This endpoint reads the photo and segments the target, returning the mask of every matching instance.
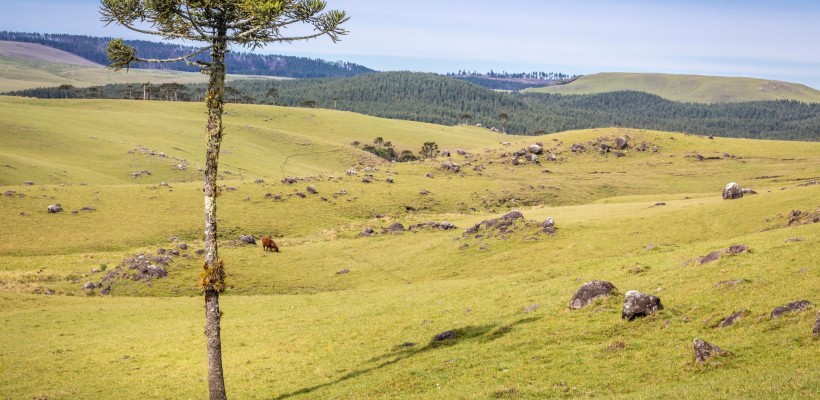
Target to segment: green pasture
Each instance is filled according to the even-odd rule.
[[[802,84],[743,77],[725,77],[647,73],[599,73],[581,77],[566,85],[529,89],[524,91],[569,94],[591,94],[627,90],[648,92],[673,101],[704,103],[715,103],[774,100],[788,99],[812,103],[820,102],[820,91]]]
[[[207,76],[200,73],[165,70],[137,69],[130,69],[127,73],[119,72],[103,67],[94,67],[55,63],[0,56],[0,92],[4,92],[42,87],[60,86],[65,84],[80,87],[84,87],[118,83],[132,83],[139,84],[147,82],[154,84],[171,83],[200,83],[207,82]],[[239,75],[229,75],[228,80],[238,79],[259,78],[255,76]],[[273,77],[266,77],[263,79],[282,79]]]
[[[811,335],[818,307],[770,320],[771,309],[799,299],[818,303],[820,223],[810,223],[820,208],[820,143],[728,139],[616,128],[567,132],[539,137],[501,135],[476,127],[449,127],[369,117],[331,110],[228,105],[219,184],[220,257],[225,261],[229,287],[222,297],[223,354],[228,395],[240,399],[733,398],[814,398],[820,390],[820,341]],[[204,110],[200,104],[137,101],[41,100],[0,97],[0,382],[0,399],[150,398],[201,399],[207,391],[203,302],[196,285],[201,266],[202,194],[200,171],[204,154]],[[139,281],[116,279],[109,294],[80,288],[88,282],[98,283],[127,258],[175,249],[183,242],[188,246],[167,266],[168,278]],[[351,141],[371,142],[377,136],[416,153],[424,142],[434,141],[453,156],[408,163],[389,163],[350,146]],[[624,292],[635,289],[661,297],[664,310],[630,323],[620,318]],[[566,307],[579,285],[598,278],[614,283],[620,293],[579,310]],[[465,229],[516,208],[525,216],[506,235],[492,229],[465,236]],[[627,135],[632,146],[623,158],[595,151],[573,154],[571,145],[613,141]],[[539,141],[558,160],[511,165],[510,153]],[[692,340],[705,339],[731,352],[700,365],[693,362]],[[237,242],[238,235],[273,235],[282,251],[272,254]],[[432,221],[454,223],[454,230],[426,229],[390,233],[382,231],[397,221],[406,227]],[[741,243],[751,251],[701,265],[696,258]],[[731,201],[721,199],[722,187],[732,180],[759,193]],[[744,308],[749,312],[730,328],[715,328],[721,319]],[[545,235],[539,227],[548,216],[556,219],[556,235]],[[436,343],[434,335],[455,329],[458,339]],[[66,211],[49,215],[46,206],[60,202]],[[461,165],[458,174],[440,167],[447,161]],[[801,210],[802,220],[788,225],[792,210]],[[659,151],[638,152],[634,147],[645,142]],[[130,176],[147,169],[152,175]],[[370,226],[373,236],[359,235]]]

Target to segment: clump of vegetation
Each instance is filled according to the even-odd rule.
[[[372,144],[363,144],[359,141],[353,141],[351,144],[352,146],[368,152],[388,161],[395,162],[406,162],[419,160],[418,158],[411,150],[405,149],[400,152],[397,152],[392,142],[384,140],[384,137],[379,136],[374,139]]]

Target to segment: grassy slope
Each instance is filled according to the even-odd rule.
[[[238,189],[224,192],[220,203],[222,249],[232,287],[223,298],[223,332],[228,390],[236,398],[542,398],[546,397],[809,398],[820,390],[820,375],[810,362],[820,351],[810,332],[815,312],[803,312],[770,322],[767,314],[773,307],[804,298],[818,303],[820,224],[786,227],[790,210],[817,210],[820,186],[797,186],[820,175],[819,144],[718,139],[657,132],[611,129],[569,132],[538,138],[501,137],[473,127],[446,127],[378,119],[334,111],[233,105],[227,117],[223,183]],[[1,393],[12,398],[198,398],[205,392],[201,305],[195,286],[199,262],[192,251],[200,247],[201,197],[197,171],[202,113],[196,105],[152,102],[52,101],[0,98],[0,192],[14,189],[27,197],[0,196],[0,349]],[[169,267],[170,278],[151,282],[117,282],[110,296],[96,298],[78,287],[101,276],[88,271],[104,264],[110,269],[133,252],[170,248],[172,234],[192,246]],[[452,158],[464,167],[460,175],[439,170],[442,160],[388,166],[354,150],[347,143],[379,136],[413,150],[432,139],[445,148],[465,148],[473,154],[470,164],[486,168],[475,172],[461,155]],[[593,279],[611,280],[622,293],[634,288],[661,296],[666,308],[658,315],[629,323],[620,319],[621,295],[577,312],[565,309],[578,285]],[[509,239],[460,237],[464,228],[515,207],[536,222],[553,215],[560,230],[552,238],[521,227]],[[567,152],[572,143],[623,135],[660,146],[660,153],[629,152],[625,158]],[[501,154],[540,140],[560,154],[561,162],[511,167]],[[355,238],[362,229],[429,221],[453,221],[460,229]],[[230,239],[241,233],[275,233],[284,252],[264,255],[259,248],[231,246]],[[735,353],[703,367],[691,363],[691,341],[698,336]],[[753,252],[700,266],[684,266],[687,260],[739,242],[749,245]],[[720,187],[732,179],[761,193],[735,201],[720,200]],[[186,158],[193,166],[184,172],[175,171],[169,158],[127,153],[138,145]],[[712,328],[718,320],[744,307],[752,312],[731,329]],[[70,210],[93,204],[95,212],[45,214],[45,206],[56,201]],[[456,328],[462,337],[453,344],[431,345],[432,336]],[[706,156],[730,152],[735,158],[699,162],[688,156],[695,151]],[[313,178],[290,186],[278,182],[285,175]],[[315,184],[319,195],[287,196]],[[151,168],[152,176],[131,179],[127,172]],[[361,183],[365,165],[372,166],[373,183]],[[718,287],[715,282],[743,279],[737,287]],[[283,200],[266,199],[264,193],[283,193]],[[361,171],[355,178],[342,174],[351,167]],[[651,387],[634,384],[651,380]]]
[[[0,92],[61,85],[66,84],[82,87],[101,85],[113,83],[139,83],[148,82],[155,84],[175,82],[180,83],[188,83],[207,82],[207,76],[198,73],[188,72],[132,69],[127,73],[115,72],[104,67],[92,67],[31,60],[0,56]],[[228,80],[238,79],[259,78],[255,76],[237,75],[229,75]],[[274,77],[263,77],[267,79],[279,79]]]
[[[544,88],[528,89],[527,91],[568,94],[590,94],[615,91],[630,90],[648,92],[675,101],[709,103],[788,99],[806,102],[820,102],[820,91],[800,84],[749,78],[712,77],[707,76],[640,73],[600,73],[584,76],[569,84]]]

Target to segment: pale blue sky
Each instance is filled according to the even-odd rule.
[[[600,72],[654,72],[753,77],[798,82],[820,89],[820,1],[769,1],[690,0],[684,1],[640,0],[569,0],[557,1],[507,0],[503,2],[486,0],[420,0],[410,1],[328,0],[329,8],[346,10],[352,18],[347,25],[351,33],[336,45],[325,39],[266,48],[263,52],[356,62],[378,70],[403,70],[441,72],[454,72],[460,69],[516,72],[532,70],[581,74]],[[99,22],[98,0],[34,0],[22,1],[0,0],[0,30],[79,34],[151,39],[113,26],[105,27]]]

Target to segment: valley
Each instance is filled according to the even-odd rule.
[[[818,303],[820,224],[820,143],[738,139],[618,127],[578,130],[535,136],[507,135],[474,126],[448,126],[374,117],[329,109],[229,104],[225,116],[225,140],[220,165],[219,238],[229,286],[222,297],[224,358],[228,391],[238,398],[420,398],[649,398],[761,397],[810,398],[820,390],[820,374],[807,362],[820,356],[813,330],[817,307],[770,318],[772,309],[800,299]],[[196,103],[147,101],[0,97],[0,294],[2,394],[11,398],[198,398],[206,389],[201,297],[197,283],[202,264],[203,105]],[[350,144],[371,143],[380,137],[397,149],[417,152],[428,141],[451,154],[410,162],[388,162]],[[626,292],[634,289],[661,298],[663,310],[632,322],[620,317]],[[582,284],[595,280],[613,282],[618,292],[576,311],[567,304]],[[699,364],[692,359],[693,339],[704,339],[731,353]],[[238,236],[273,236],[282,253],[266,253]],[[757,192],[725,201],[721,192],[730,181]],[[749,251],[701,263],[707,254],[742,243]],[[160,278],[129,267],[147,259],[168,273]],[[494,226],[476,224],[502,217],[517,209],[522,216]],[[746,309],[734,326],[718,328],[721,319]],[[628,148],[602,150],[620,138],[627,139]],[[534,160],[526,149],[538,142],[543,150]],[[543,223],[551,216],[557,229],[548,234]],[[65,211],[49,214],[47,207],[59,203]],[[436,336],[451,331],[454,338],[436,341]]]

